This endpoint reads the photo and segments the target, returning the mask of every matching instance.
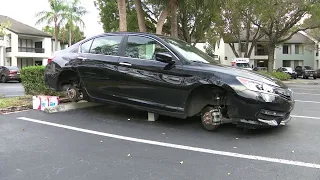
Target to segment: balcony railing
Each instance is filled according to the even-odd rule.
[[[25,52],[40,53],[44,53],[44,48],[36,48],[22,47],[18,47],[18,52]]]

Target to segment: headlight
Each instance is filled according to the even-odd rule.
[[[249,79],[241,77],[237,77],[237,80],[247,88],[250,90],[255,91],[269,93],[275,93],[275,87],[269,85],[262,82],[260,82]]]

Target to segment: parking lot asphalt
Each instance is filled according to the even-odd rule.
[[[161,116],[157,122],[146,122],[147,113],[128,108],[112,106],[106,106],[77,110],[63,113],[47,114],[35,110],[0,116],[0,179],[118,179],[243,179],[289,179],[309,179],[316,180],[320,179],[320,130],[320,94],[320,85],[309,85],[296,84],[288,86],[293,90],[296,103],[295,108],[292,113],[293,118],[287,126],[270,129],[263,129],[244,132],[232,125],[223,125],[215,132],[208,132],[203,129],[198,118],[184,120]]]
[[[13,81],[12,82],[2,83],[0,83],[0,94],[1,94],[5,95],[5,97],[11,97],[20,96],[24,95],[24,89],[21,83]]]

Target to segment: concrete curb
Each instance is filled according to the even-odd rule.
[[[299,84],[314,85],[319,85],[320,83],[318,82],[308,82],[294,81],[283,81],[283,83],[288,84]]]
[[[74,102],[61,104],[57,106],[51,107],[46,107],[44,110],[45,113],[49,113],[64,112],[72,110],[86,108],[91,107],[100,106],[101,104],[91,102],[81,101],[79,102]]]

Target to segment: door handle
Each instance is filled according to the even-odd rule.
[[[129,63],[123,62],[118,63],[121,65],[127,66],[131,66],[131,64]]]
[[[79,56],[78,58],[77,56],[77,59],[83,61],[87,60],[87,58]]]

